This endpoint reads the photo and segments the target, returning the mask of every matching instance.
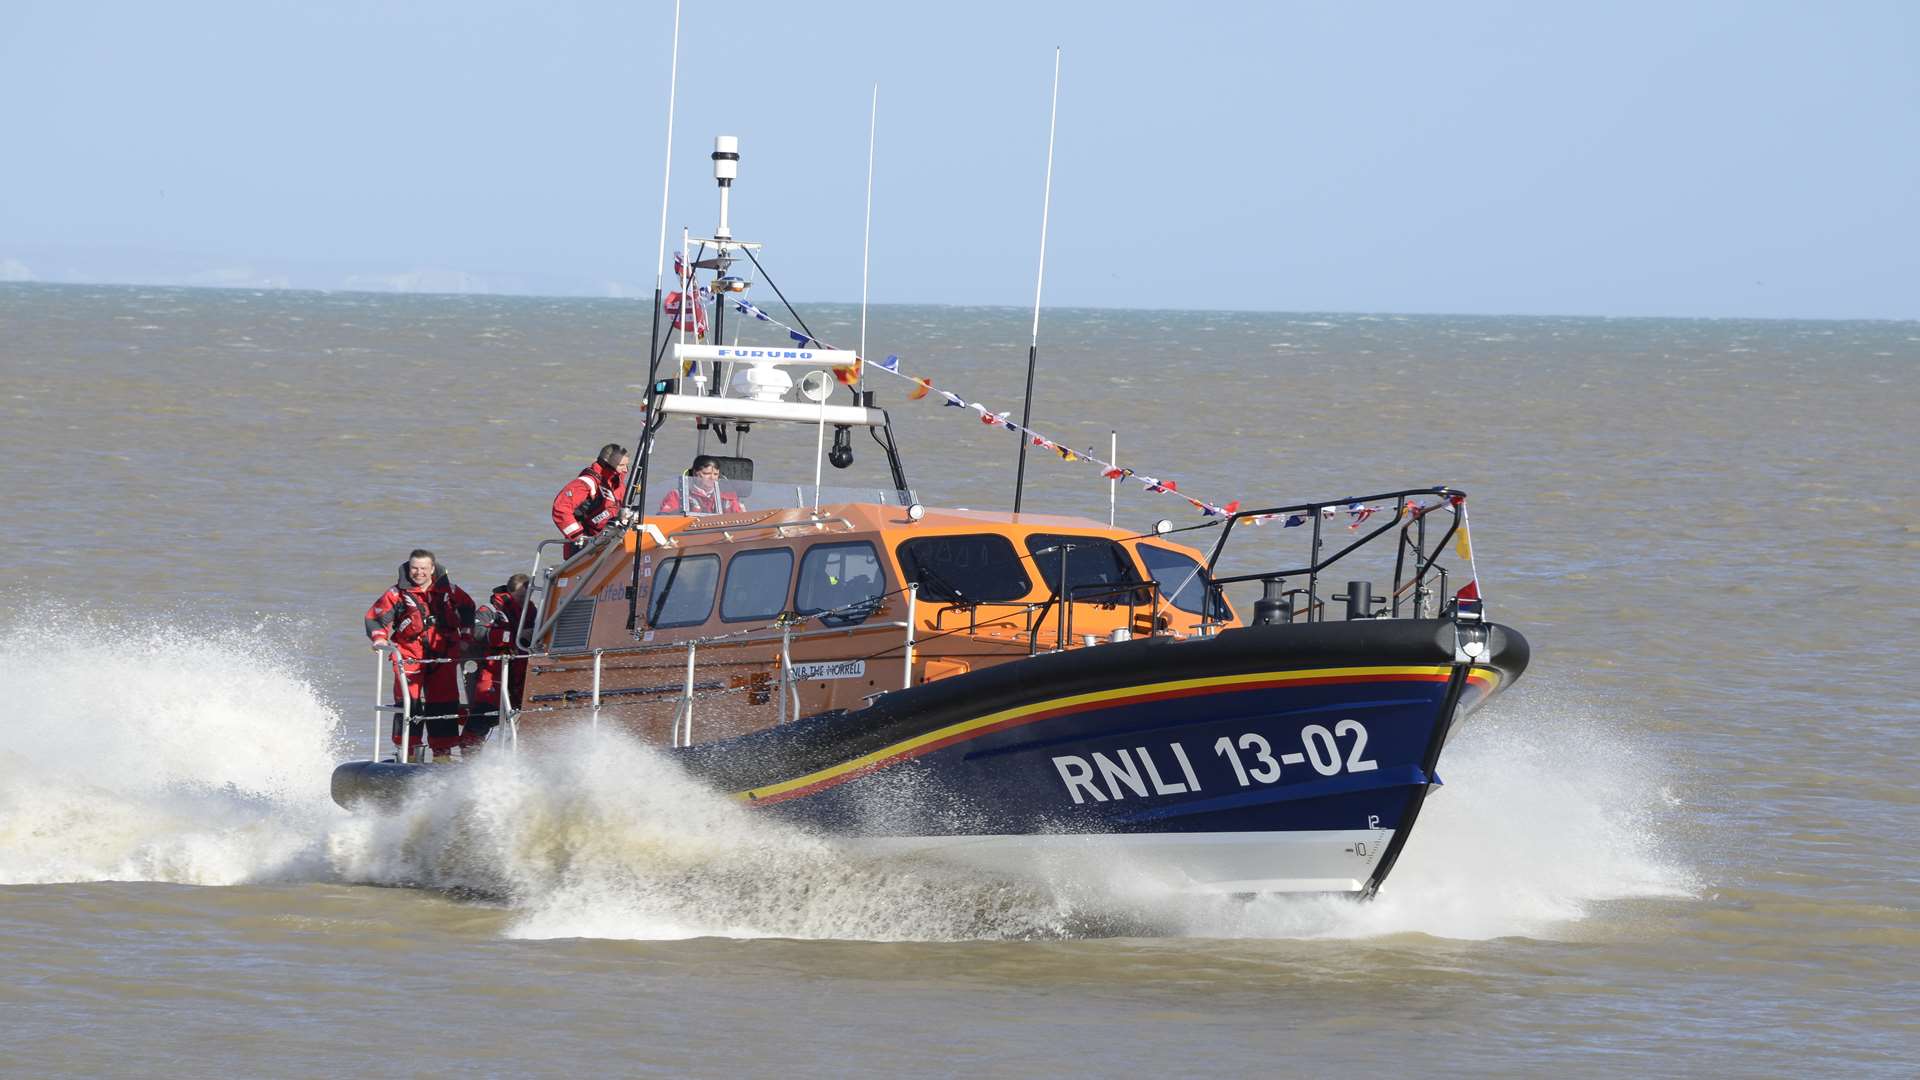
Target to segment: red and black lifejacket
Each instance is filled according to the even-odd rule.
[[[626,473],[595,460],[556,494],[552,509],[552,519],[563,536],[571,541],[598,535],[620,512],[625,489]]]

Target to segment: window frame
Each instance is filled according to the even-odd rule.
[[[718,604],[721,622],[733,623],[769,620],[788,610],[795,586],[795,576],[799,561],[791,546],[746,549],[734,553],[728,558],[723,579],[720,583]],[[781,593],[779,606],[772,613],[731,616],[727,615],[727,587],[731,580],[735,564],[741,560],[778,553],[787,556],[785,585]]]
[[[1160,583],[1154,589],[1170,607],[1209,621],[1233,619],[1231,607],[1227,603],[1222,588],[1213,582],[1203,561],[1176,549],[1143,541],[1135,545],[1142,568],[1146,570],[1149,579]],[[1165,592],[1165,585],[1149,562],[1146,553],[1149,549],[1192,563],[1198,574],[1202,597],[1202,610],[1194,611],[1176,602],[1175,597]]]
[[[1126,602],[1126,592],[1131,587],[1144,587],[1146,579],[1141,576],[1140,567],[1125,545],[1109,537],[1033,532],[1022,538],[1027,560],[1033,564],[1039,587],[1046,589],[1049,596],[1057,595],[1070,602],[1113,604]],[[1049,541],[1039,546],[1050,547],[1057,542],[1073,543],[1078,542],[1104,543],[1110,546],[1109,550],[1118,553],[1118,562],[1127,580],[1106,584],[1110,592],[1099,597],[1075,598],[1068,595],[1068,583],[1055,583],[1050,580],[1049,570],[1058,571],[1058,556],[1053,554],[1043,556],[1034,552],[1035,540]],[[1073,553],[1067,554],[1069,579],[1071,575]],[[1096,583],[1087,582],[1079,587],[1088,587]]]
[[[818,552],[849,548],[864,547],[873,559],[878,573],[874,592],[870,598],[876,602],[888,593],[888,569],[882,550],[870,539],[841,541],[824,541],[810,545],[802,552],[796,568],[792,590],[792,611],[811,619],[830,609],[825,607],[808,610],[802,606],[800,591],[806,581],[808,561]],[[865,620],[868,615],[855,612],[848,612],[834,618],[841,621],[832,623],[822,620],[822,625],[854,625]]]
[[[660,561],[655,567],[649,581],[647,626],[651,629],[667,629],[703,625],[713,617],[721,575],[718,555],[714,553],[700,553],[674,556]],[[714,577],[708,591],[708,602],[704,614],[697,620],[676,621],[664,623],[657,621],[665,600],[657,590],[657,584],[663,571],[671,564],[676,565],[693,560],[710,560],[714,568]],[[680,587],[677,577],[671,582],[667,597]]]
[[[921,600],[937,603],[973,603],[1006,604],[1022,602],[1032,595],[1035,587],[1034,578],[1024,565],[1029,559],[1022,556],[1012,540],[1003,534],[988,532],[974,532],[911,537],[896,544],[894,554],[901,569],[903,581],[911,580],[919,582]],[[1023,583],[1023,588],[1015,595],[1008,597],[957,597],[949,599],[939,596],[929,596],[927,590],[930,586],[909,571],[909,546],[958,541],[974,541],[978,538],[1003,543],[1013,571]],[[911,561],[916,572],[921,566],[916,555]]]

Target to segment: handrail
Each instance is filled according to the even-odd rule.
[[[1044,601],[932,600],[931,633],[920,634],[921,581],[806,616],[784,611],[770,623],[722,633],[557,653],[528,647],[550,632],[560,613],[553,596],[557,574],[592,574],[613,551],[610,531],[556,566],[542,567],[551,539],[537,546],[533,566],[542,611],[529,627],[524,607],[504,652],[407,660],[405,665],[501,663],[499,718],[516,746],[520,716],[589,706],[595,724],[603,708],[630,709],[663,691],[678,696],[671,738],[675,746],[691,745],[693,707],[698,696],[765,692],[765,682],[750,679],[739,685],[698,683],[697,664],[701,646],[777,646],[781,722],[799,718],[801,705],[792,642],[898,632],[901,640],[863,658],[902,660],[901,689],[915,686],[914,665],[937,638],[960,633],[978,634],[982,625],[1006,624],[1017,642],[1024,633],[1030,653],[1037,652],[1047,615],[1055,615],[1054,648],[1074,649],[1077,605],[1098,602],[1111,609],[1126,600],[1129,630],[1137,633],[1140,597],[1150,597],[1153,613],[1146,635],[1158,633],[1163,597],[1160,579],[1068,583],[1069,552],[1078,545],[1063,541],[1024,559],[1058,556],[1061,566],[1055,586]],[[1204,564],[1209,588],[1306,574],[1307,589],[1286,592],[1283,616],[1322,622],[1329,613],[1318,592],[1318,577],[1390,531],[1399,530],[1392,561],[1393,585],[1384,598],[1392,617],[1399,617],[1410,596],[1415,617],[1424,617],[1434,575],[1442,596],[1447,593],[1451,571],[1439,561],[1464,525],[1464,491],[1438,486],[1238,511],[1215,523],[1222,528]],[[1261,572],[1212,577],[1236,528],[1250,519],[1310,515],[1312,552],[1306,563]],[[683,650],[687,653],[685,677],[663,687],[605,689],[605,662]],[[580,703],[571,690],[557,703],[545,695],[514,705],[512,667],[515,661],[540,662],[542,673],[592,672],[592,690]],[[411,695],[387,705],[387,669],[401,666],[399,654],[386,649],[377,664],[372,755],[377,760],[384,751],[388,718],[399,718],[401,761],[412,754]],[[853,526],[845,517],[832,515],[801,521],[693,525],[674,536],[771,528]],[[1385,520],[1328,553],[1323,524],[1343,512],[1354,515],[1353,530],[1375,513]],[[849,625],[800,628],[821,616],[859,613],[869,620]],[[897,592],[905,598],[905,620],[872,621]],[[1450,514],[1445,529],[1430,529],[1426,516],[1442,509]],[[1209,637],[1227,624],[1202,616],[1199,634]],[[966,612],[965,626],[945,627],[947,614]],[[741,663],[723,652],[722,665]]]
[[[1395,528],[1401,529],[1394,560],[1394,580],[1388,595],[1393,598],[1392,616],[1399,616],[1408,546],[1414,551],[1414,583],[1417,602],[1427,576],[1460,526],[1460,514],[1467,493],[1454,488],[1435,486],[1267,508],[1240,510],[1228,516],[1205,565],[1213,585],[1220,586],[1255,581],[1275,581],[1304,574],[1308,576],[1306,613],[1309,621],[1320,621],[1325,613],[1318,594],[1319,577],[1323,572]],[[1236,526],[1247,520],[1310,515],[1312,522],[1309,560],[1303,565],[1228,576],[1212,576]],[[1392,500],[1393,511],[1386,521],[1328,555],[1323,554],[1323,521],[1351,508],[1366,507],[1371,513],[1379,510],[1370,504]],[[1428,549],[1426,516],[1443,508],[1453,516],[1447,531]],[[1420,505],[1410,504],[1411,498],[1437,497],[1438,501]]]
[[[782,508],[765,512],[765,516],[749,522],[738,524],[713,524],[687,527],[675,531],[674,536],[681,537],[714,532],[725,534],[763,529],[781,530],[786,528],[807,529],[822,529],[831,524],[844,525],[847,531],[855,531],[858,527],[843,515],[830,515],[811,517],[803,521],[787,521],[773,522],[768,519],[787,510],[805,508]]]

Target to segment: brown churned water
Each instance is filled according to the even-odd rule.
[[[391,818],[352,818],[327,799],[328,768],[364,744],[371,673],[358,618],[410,547],[431,546],[473,593],[526,566],[555,491],[606,440],[633,441],[648,325],[646,305],[621,302],[0,285],[0,577],[12,600],[0,622],[0,1066],[5,1075],[1102,1074],[1912,1075],[1920,1065],[1919,761],[1920,521],[1920,324],[1053,311],[1045,315],[1034,427],[1101,451],[1118,427],[1122,460],[1211,500],[1288,501],[1443,483],[1467,489],[1488,608],[1534,642],[1534,671],[1462,731],[1440,766],[1446,781],[1379,901],[1175,901],[1124,887],[1047,889],[848,858],[822,842],[753,820],[631,745],[480,764],[429,804]],[[1001,309],[878,307],[870,350],[996,409],[1018,409],[1028,316]],[[1008,435],[881,380],[918,492],[928,504],[1006,508],[1015,448]],[[1048,457],[1029,461],[1029,506],[1105,517],[1107,489],[1094,470]],[[761,475],[810,478],[812,441],[754,433]],[[1121,524],[1195,519],[1183,502],[1132,489],[1119,497]],[[854,341],[852,308],[802,311],[821,338]],[[877,451],[856,441],[857,483],[880,477]]]

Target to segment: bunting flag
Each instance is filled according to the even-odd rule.
[[[731,301],[736,310],[743,315],[748,315],[760,321],[775,322],[770,316],[749,301],[736,297]]]
[[[1238,498],[1220,506],[1181,492],[1177,480],[1161,480],[1103,460],[1091,451],[1077,451],[1011,420],[1009,411],[995,412],[981,402],[972,402],[951,391],[936,386],[931,378],[901,372],[899,355],[889,354],[883,361],[875,361],[870,367],[906,380],[912,385],[906,397],[917,402],[938,393],[942,407],[973,409],[985,425],[1004,428],[1034,446],[1054,451],[1066,462],[1086,461],[1100,468],[1103,479],[1116,482],[1130,478],[1141,482],[1146,492],[1175,494],[1208,518],[1229,518],[1240,512],[1241,502]],[[744,298],[734,297],[729,300],[740,313],[782,328],[800,347],[833,347],[771,316]],[[1461,519],[1456,547],[1471,569],[1472,555],[1461,498],[1456,497],[1403,508],[1414,519],[1451,504]],[[1331,521],[1343,513],[1349,515],[1352,530],[1386,508],[1351,501],[1343,507],[1329,506],[1320,509],[1321,518]],[[1252,516],[1246,519],[1256,526],[1281,517],[1281,528],[1297,528],[1312,520],[1310,511]],[[867,373],[864,359],[857,359],[852,367],[835,370],[836,380],[851,386]],[[1467,584],[1477,599],[1477,574]],[[697,295],[708,297],[712,295],[703,287]]]

